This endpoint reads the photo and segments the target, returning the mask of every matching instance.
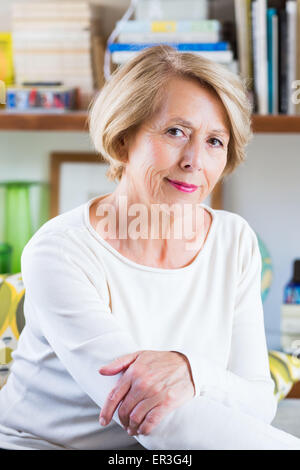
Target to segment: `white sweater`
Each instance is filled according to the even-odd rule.
[[[15,449],[122,449],[138,442],[146,449],[199,449],[216,447],[216,428],[224,430],[223,448],[233,446],[225,426],[231,426],[239,435],[242,424],[255,428],[255,437],[236,443],[237,447],[255,446],[260,432],[264,435],[276,412],[276,402],[273,394],[274,384],[270,376],[261,297],[261,259],[256,234],[245,219],[236,214],[202,205],[212,214],[213,220],[204,246],[191,265],[177,269],[154,268],[135,263],[122,255],[98,235],[90,223],[89,208],[94,199],[50,220],[38,230],[24,248],[21,261],[23,279],[26,291],[24,309],[26,324],[21,334],[8,381],[0,392],[0,447]],[[196,396],[171,413],[147,436],[128,436],[119,420],[117,409],[112,423],[102,428],[97,419],[107,396],[122,374],[103,376],[97,372],[101,366],[122,355],[142,349],[180,351],[189,359],[196,388]],[[282,431],[276,445],[290,446]],[[216,411],[221,422],[213,424],[208,421]]]

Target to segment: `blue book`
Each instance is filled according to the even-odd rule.
[[[273,72],[273,35],[272,18],[277,12],[275,8],[268,8],[267,11],[267,48],[268,70],[268,113],[271,114],[273,113],[273,79],[274,81]]]
[[[151,43],[141,44],[143,43],[135,44],[128,44],[114,43],[109,45],[108,47],[111,53],[118,51],[118,52],[123,51],[140,51],[147,48],[159,45],[166,44],[180,51],[225,51],[230,49],[228,42],[218,42],[216,43]]]

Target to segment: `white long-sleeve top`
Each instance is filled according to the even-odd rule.
[[[176,269],[163,269],[138,264],[123,256],[98,234],[90,223],[89,209],[94,199],[46,222],[34,235],[23,250],[21,262],[25,293],[24,311],[26,323],[21,334],[8,381],[0,392],[0,447],[15,449],[122,449],[138,442],[146,449],[199,449],[217,447],[216,430],[224,429],[223,448],[232,447],[232,437],[226,427],[241,435],[240,427],[246,425],[254,430],[253,437],[236,444],[237,448],[258,445],[259,433],[265,435],[276,412],[273,381],[270,377],[261,296],[261,257],[255,233],[246,220],[237,214],[203,205],[212,214],[212,223],[204,246],[190,265]],[[196,388],[196,395],[176,410],[170,412],[148,436],[128,436],[121,423],[116,409],[113,420],[107,427],[100,427],[98,419],[100,410],[122,373],[105,377],[98,372],[100,367],[125,354],[143,349],[177,351],[184,353],[189,360]],[[292,444],[285,433],[278,430],[269,447],[299,445],[297,438]],[[220,421],[214,424],[214,412]]]

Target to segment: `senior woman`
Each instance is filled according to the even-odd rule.
[[[95,148],[110,164],[108,177],[119,182],[114,192],[99,196],[45,223],[26,245],[22,255],[22,273],[26,291],[24,308],[26,325],[21,335],[9,378],[0,395],[0,447],[10,449],[300,449],[300,440],[270,425],[277,409],[268,364],[260,291],[261,259],[255,232],[241,216],[222,210],[215,210],[202,203],[220,179],[233,171],[244,158],[245,147],[251,137],[250,120],[251,110],[244,85],[238,77],[219,65],[192,54],[180,53],[168,46],[156,46],[145,51],[116,71],[97,96],[90,109],[90,131]],[[159,216],[168,217],[169,225],[166,229]]]

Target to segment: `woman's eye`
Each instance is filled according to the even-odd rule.
[[[166,132],[170,133],[171,132],[175,132],[175,134],[177,130],[178,131],[182,133],[183,135],[183,131],[181,129],[177,128],[171,128]],[[173,134],[170,135],[178,136],[178,133],[177,135]]]
[[[216,138],[212,138],[208,140],[213,141],[215,141],[219,143],[219,145],[217,145],[223,147],[223,143],[218,139]],[[213,145],[213,147],[216,147],[216,145]]]

